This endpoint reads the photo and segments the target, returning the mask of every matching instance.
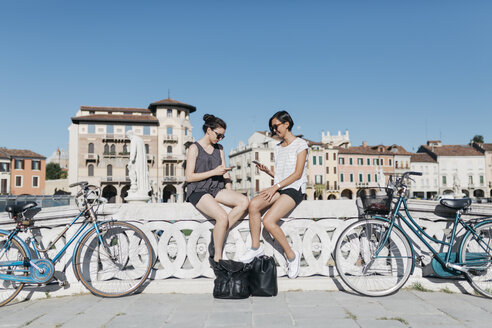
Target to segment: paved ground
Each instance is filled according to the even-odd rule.
[[[146,293],[118,299],[105,299],[89,295],[71,296],[32,300],[0,307],[0,327],[192,327],[381,327],[491,327],[492,317],[492,300],[470,295],[402,290],[398,294],[381,298],[369,298],[338,291],[281,292],[277,297],[271,298],[256,297],[243,300],[215,300],[210,294],[152,294]]]

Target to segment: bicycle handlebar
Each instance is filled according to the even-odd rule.
[[[86,181],[82,181],[74,183],[73,183],[69,185],[70,188],[78,186],[81,186],[83,188],[88,185],[88,182]]]

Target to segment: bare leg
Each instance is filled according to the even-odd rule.
[[[213,233],[215,252],[214,257],[214,261],[219,261],[222,257],[222,250],[225,237],[229,226],[228,221],[228,216],[224,209],[220,206],[218,202],[209,194],[204,194],[195,207],[206,215],[212,218],[216,221],[214,228]]]
[[[250,201],[248,209],[249,213],[249,222],[250,230],[252,241],[252,248],[258,248],[260,245],[261,221],[261,210],[265,209],[266,207],[270,206],[279,198],[280,194],[276,193],[272,198],[271,202],[267,202],[262,196],[257,196]]]
[[[278,226],[277,222],[295,207],[295,201],[290,197],[286,195],[281,195],[264,216],[263,221],[264,227],[281,246],[283,249],[288,259],[294,259],[295,255],[292,249],[289,244],[285,235],[281,228]]]
[[[233,207],[231,211],[229,212],[228,217],[229,228],[231,228],[245,213],[249,205],[249,201],[247,197],[243,195],[238,192],[226,189],[223,189],[217,194],[215,198],[218,202],[227,206]]]

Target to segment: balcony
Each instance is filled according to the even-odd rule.
[[[99,161],[99,155],[97,154],[91,153],[87,153],[84,155],[84,159],[87,161]]]
[[[106,134],[103,138],[103,142],[107,142],[105,141],[112,142],[122,142],[129,141],[129,139],[126,135],[122,134]]]
[[[110,182],[117,183],[130,183],[130,181],[129,177],[118,177],[109,176],[101,178],[101,183],[106,183]]]
[[[163,137],[163,143],[177,143],[178,141],[178,137],[173,135],[166,135],[164,136]]]
[[[186,159],[185,155],[171,154],[167,153],[169,154],[163,155],[161,157],[161,161],[164,162],[178,162],[183,161]]]
[[[165,176],[167,177],[163,177],[162,180],[163,183],[180,183],[185,181],[185,177],[183,176]]]
[[[364,187],[368,187],[369,185],[369,183],[367,182],[356,182],[356,184],[355,184],[357,188]]]
[[[104,158],[129,158],[130,154],[129,152],[104,152],[103,155]]]

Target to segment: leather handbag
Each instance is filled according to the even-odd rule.
[[[210,263],[215,274],[213,294],[214,298],[225,299],[239,299],[248,298],[250,295],[249,273],[251,269],[251,264],[244,264],[244,263],[231,260],[220,260],[216,262],[210,257]]]
[[[275,296],[278,294],[277,275],[277,271],[275,262],[273,257],[266,256],[262,256],[256,258],[253,260],[249,278],[251,294],[253,296]]]

